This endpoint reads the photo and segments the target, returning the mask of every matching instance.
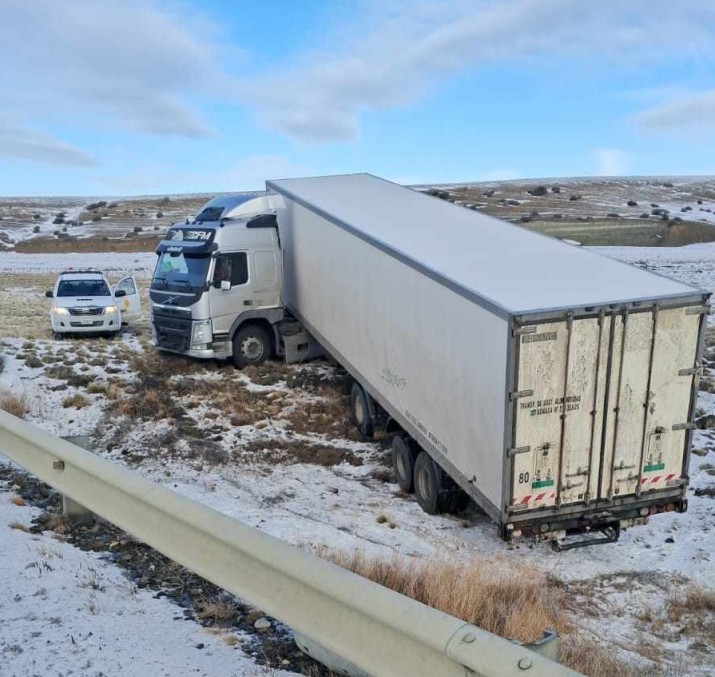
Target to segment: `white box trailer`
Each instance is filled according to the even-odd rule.
[[[643,522],[656,511],[685,510],[690,439],[708,294],[681,283],[366,174],[268,181],[267,189],[283,197],[277,216],[284,261],[284,304],[364,388],[365,398],[353,395],[356,414],[365,431],[383,409],[404,433],[394,443],[397,476],[403,488],[416,490],[421,505],[431,513],[448,506],[452,480],[500,525],[505,538],[529,534],[561,541],[567,531],[603,530],[607,541],[617,538],[620,527]]]

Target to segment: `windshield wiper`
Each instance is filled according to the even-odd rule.
[[[174,282],[184,284],[189,287],[190,290],[193,290],[193,287],[190,282],[187,281],[182,279],[176,279],[171,281]]]

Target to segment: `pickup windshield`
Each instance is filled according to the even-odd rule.
[[[58,286],[57,297],[83,297],[110,296],[111,293],[106,283],[100,279],[90,279],[84,280],[78,279],[76,280],[61,280]]]
[[[203,287],[206,282],[210,259],[210,255],[187,255],[182,252],[165,252],[160,253],[154,273],[151,288],[158,290],[183,291],[194,291]]]

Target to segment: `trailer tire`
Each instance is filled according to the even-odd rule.
[[[444,472],[425,451],[421,451],[416,458],[414,470],[414,488],[417,501],[425,513],[432,515],[440,514],[446,510],[450,492],[446,489]]]
[[[260,365],[270,357],[272,348],[271,339],[267,331],[261,326],[257,324],[247,324],[238,329],[233,338],[232,345],[232,359],[234,364],[237,368],[241,368],[251,365]]]
[[[373,420],[372,409],[370,405],[370,397],[361,385],[356,380],[352,386],[350,395],[351,409],[351,417],[361,436],[366,439],[372,438],[374,429]]]
[[[417,453],[411,440],[402,435],[397,435],[393,438],[391,447],[392,453],[392,459],[394,472],[397,483],[402,491],[409,494],[414,492],[414,469]]]

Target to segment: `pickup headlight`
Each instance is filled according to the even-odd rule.
[[[117,312],[118,309],[116,305],[110,305],[104,307],[104,314],[109,314]]]
[[[211,320],[203,320],[205,321],[194,322],[192,329],[192,345],[197,344],[209,344],[212,340],[212,327]]]
[[[67,308],[63,307],[53,307],[51,310],[52,313],[58,315],[69,315],[69,312]]]

